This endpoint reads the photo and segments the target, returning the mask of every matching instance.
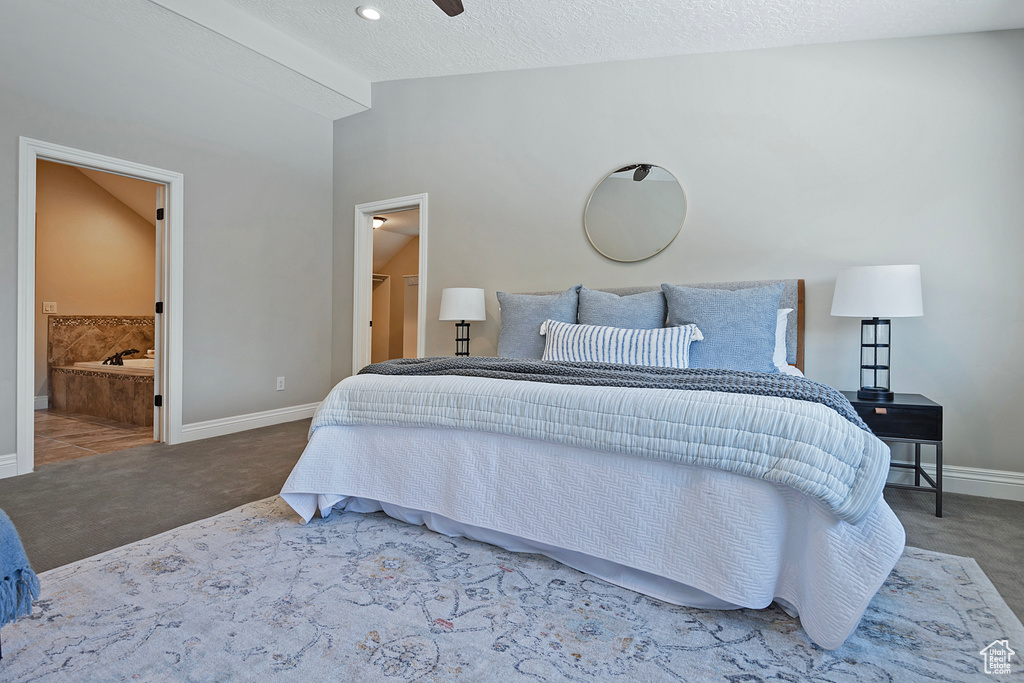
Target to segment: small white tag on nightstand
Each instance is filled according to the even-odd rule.
[[[875,413],[880,415],[884,415],[887,414],[887,408],[876,407],[875,409]]]

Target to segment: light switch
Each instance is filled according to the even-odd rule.
[[[42,307],[42,312],[45,314],[57,314],[57,306],[56,302],[43,302]]]

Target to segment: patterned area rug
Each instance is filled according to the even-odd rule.
[[[227,680],[470,681],[701,681],[829,681],[988,680],[979,651],[994,640],[1008,639],[1010,648],[1024,648],[1024,630],[974,560],[909,548],[843,648],[827,652],[810,643],[797,621],[777,608],[715,612],[672,606],[602,582],[541,556],[515,554],[481,543],[448,537],[377,514],[340,513],[304,526],[280,498],[274,497],[42,574],[43,597],[31,618],[4,628],[0,679],[7,681]],[[1024,672],[1017,660],[1012,672]]]

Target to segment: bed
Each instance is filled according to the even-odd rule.
[[[809,639],[831,650],[843,644],[903,551],[904,530],[881,496],[889,455],[887,447],[848,414],[829,389],[790,374],[624,367],[626,379],[591,381],[591,364],[541,360],[477,359],[465,365],[453,359],[426,359],[366,371],[340,383],[317,411],[305,451],[282,489],[282,497],[305,520],[334,511],[382,512],[401,520],[522,552],[537,552],[610,582],[671,603],[711,609],[763,608],[774,602],[798,617]],[[768,281],[782,290],[775,307],[788,324],[773,329],[773,340],[788,365],[802,369],[803,322],[802,280]],[[702,283],[695,288],[741,292],[765,286],[764,282]],[[626,298],[658,288],[603,291]],[[569,376],[550,380],[532,375],[539,372]],[[718,391],[721,380],[740,390]],[[526,372],[529,380],[517,380],[511,372]],[[514,309],[503,301],[502,313],[511,316]],[[683,383],[666,389],[663,381]]]

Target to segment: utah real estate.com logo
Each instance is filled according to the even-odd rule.
[[[1010,659],[1014,656],[1015,652],[1010,648],[1008,640],[996,640],[980,651],[980,653],[984,659],[984,672],[987,674],[1002,675],[1011,673]]]

